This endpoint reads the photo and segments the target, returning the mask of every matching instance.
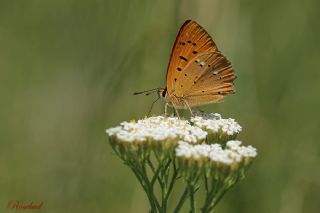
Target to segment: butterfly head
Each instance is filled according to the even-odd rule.
[[[167,88],[159,88],[158,90],[158,94],[159,98],[165,101],[167,101],[167,94],[168,96]]]

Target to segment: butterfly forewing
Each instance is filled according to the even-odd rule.
[[[176,90],[175,85],[177,80],[182,76],[182,72],[185,68],[188,63],[200,55],[206,53],[213,52],[217,51],[217,48],[211,37],[209,35],[203,28],[194,21],[189,20],[184,23],[179,32],[174,44],[171,55],[168,67],[167,74],[167,89],[169,94],[173,94]]]

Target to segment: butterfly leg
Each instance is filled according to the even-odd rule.
[[[176,117],[180,118],[178,111],[176,107],[173,103],[171,103],[174,109],[174,116],[178,116]]]
[[[165,118],[167,115],[167,113],[168,103],[165,103],[164,114]]]
[[[180,117],[178,111],[174,106],[174,115],[176,115],[179,119]]]
[[[147,116],[149,117],[151,113],[152,109],[154,105],[160,98],[157,99],[153,102],[152,103]]]
[[[177,108],[173,102],[171,102],[172,105],[174,109],[174,116],[178,116],[176,117],[180,118]],[[177,102],[179,102],[179,101],[175,95],[171,96],[176,99]]]
[[[185,104],[188,108],[190,112],[191,116],[193,116],[193,114],[192,110],[190,106],[186,100],[183,100]]]

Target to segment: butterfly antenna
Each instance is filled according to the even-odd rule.
[[[161,97],[158,98],[154,101],[152,103],[149,111],[148,112],[148,118],[150,114],[154,105],[160,98]]]
[[[137,95],[144,94],[149,95],[159,90],[159,88],[155,88],[153,89],[152,89],[144,91],[138,92],[134,92],[133,95]]]

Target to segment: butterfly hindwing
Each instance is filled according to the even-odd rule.
[[[200,76],[196,79],[195,79],[193,83],[188,89],[183,92],[185,97],[194,96],[192,95],[211,94],[226,95],[234,92],[233,82],[236,77],[230,62],[219,52],[215,52],[207,55],[204,61],[200,61],[196,63],[203,69]],[[189,71],[187,66],[186,72],[196,72],[193,70]]]
[[[233,70],[230,62],[219,52],[214,52],[210,53],[204,54],[196,58],[189,63],[182,72],[182,76],[176,81],[176,96],[184,99],[190,106],[199,105],[206,103],[218,102],[222,100],[225,95],[232,93],[234,93],[233,81],[236,77]]]

